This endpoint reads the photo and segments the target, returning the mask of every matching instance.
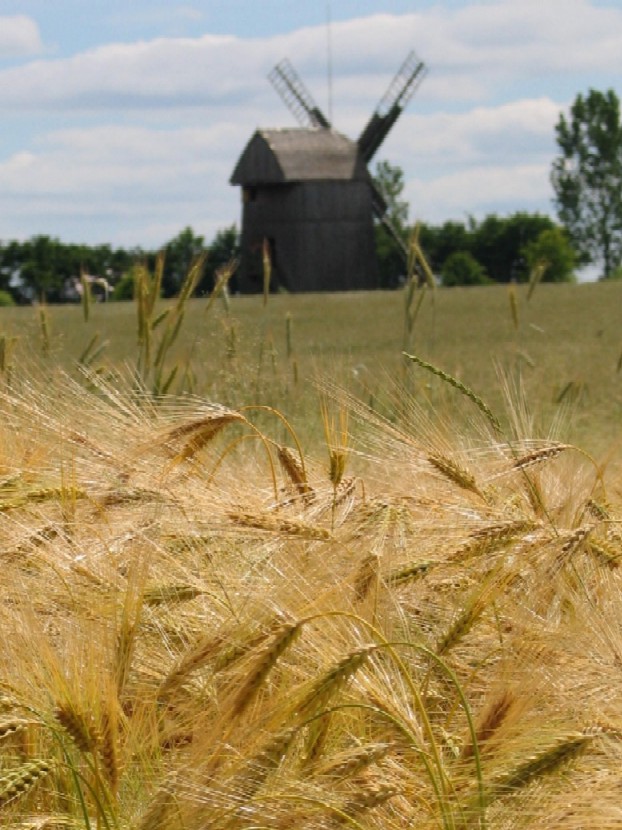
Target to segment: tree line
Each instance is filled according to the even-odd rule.
[[[615,92],[590,90],[587,95],[577,95],[568,117],[561,115],[555,129],[559,153],[553,162],[550,176],[558,222],[545,215],[518,212],[506,218],[491,214],[482,220],[448,221],[439,226],[423,223],[418,227],[419,241],[433,271],[445,286],[466,285],[527,280],[534,267],[544,267],[543,280],[556,282],[572,280],[577,267],[600,263],[603,278],[622,277],[622,126],[619,100]],[[133,292],[133,270],[138,262],[154,267],[157,251],[68,244],[41,234],[23,242],[0,243],[0,304],[41,300],[60,302],[79,299],[80,275],[95,276],[105,288],[110,284],[113,299],[129,299]],[[175,296],[195,257],[207,254],[197,294],[207,294],[213,287],[217,270],[239,254],[239,234],[235,225],[220,230],[209,244],[188,226],[167,244],[162,284],[163,296]],[[387,203],[389,219],[406,247],[413,229],[408,225],[408,205],[402,198],[404,178],[402,169],[385,161],[377,165],[374,178]],[[403,250],[383,224],[378,223],[375,228],[380,287],[397,287],[405,275]]]
[[[134,270],[139,263],[153,270],[158,252],[135,248],[130,249],[116,248],[106,244],[94,246],[67,244],[49,236],[39,235],[28,240],[0,243],[0,305],[38,301],[57,303],[79,300],[82,276],[97,278],[102,293],[110,288],[110,299],[132,299],[134,284]],[[202,276],[197,288],[197,294],[208,293],[213,286],[216,271],[239,253],[239,241],[237,228],[232,226],[219,231],[210,244],[188,226],[165,245],[164,269],[162,283],[162,296],[169,297],[176,295],[193,261],[200,255],[207,254]]]

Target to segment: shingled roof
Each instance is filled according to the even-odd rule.
[[[261,129],[256,131],[240,157],[230,180],[233,185],[251,185],[320,180],[367,180],[369,175],[360,155],[357,144],[334,130],[321,128],[313,129],[289,128],[285,129]]]

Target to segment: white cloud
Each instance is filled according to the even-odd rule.
[[[34,55],[42,51],[42,43],[36,22],[27,16],[18,15],[16,16],[0,16],[0,59],[4,59]]]
[[[266,81],[266,74],[281,57],[289,56],[322,108],[327,110],[326,33],[324,27],[312,27],[273,37],[248,39],[210,34],[105,45],[67,58],[39,60],[0,70],[0,104],[9,122],[13,114],[23,122],[45,115],[45,127],[0,160],[0,214],[3,218],[3,236],[45,232],[79,240],[108,240],[124,244],[160,245],[188,223],[209,238],[217,229],[239,220],[239,194],[227,182],[237,159],[256,126],[285,126],[294,122]],[[404,168],[412,216],[434,221],[493,211],[550,209],[549,167],[554,150],[554,127],[567,93],[559,94],[571,71],[610,74],[622,55],[622,9],[596,7],[585,0],[498,0],[451,10],[439,4],[426,11],[404,15],[378,15],[333,24],[334,124],[353,138],[359,134],[404,56],[414,46],[431,69],[409,109],[404,113],[378,154]],[[197,12],[192,6],[170,7],[178,18],[195,19]],[[31,26],[31,49],[41,49],[37,30]],[[0,57],[5,31],[0,28]]]
[[[548,183],[548,169],[546,165],[536,164],[518,164],[506,166],[476,166],[446,175],[440,175],[431,179],[412,179],[408,181],[405,194],[413,207],[411,218],[423,218],[427,221],[442,222],[448,217],[461,218],[471,215],[480,218],[489,213],[508,213],[519,209],[530,212],[550,212],[552,195]]]
[[[492,95],[509,80],[545,72],[561,72],[578,66],[607,72],[618,63],[622,47],[622,10],[595,8],[585,0],[524,0],[520,3],[500,1],[484,5],[475,4],[457,11],[434,7],[426,12],[398,16],[378,15],[334,24],[333,41],[336,99],[373,106],[402,59],[414,45],[432,70],[422,91],[425,100],[472,100]],[[17,109],[59,106],[95,109],[220,105],[233,100],[243,103],[264,92],[266,72],[285,54],[293,57],[302,74],[324,91],[326,80],[326,34],[323,27],[312,27],[266,39],[246,39],[205,34],[195,38],[164,38],[127,44],[110,44],[64,59],[40,61],[0,71],[0,105]]]

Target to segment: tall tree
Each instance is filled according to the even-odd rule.
[[[219,230],[207,248],[207,260],[203,277],[197,288],[197,294],[208,294],[214,286],[217,273],[221,267],[238,258],[240,253],[240,237],[237,227],[235,224]],[[230,289],[236,292],[237,284],[235,275],[230,283]]]
[[[611,88],[605,93],[591,89],[585,98],[578,94],[572,106],[568,120],[562,113],[556,127],[556,136],[561,155],[554,160],[551,176],[559,218],[567,229],[582,263],[603,262],[603,275],[606,279],[622,260],[622,125],[620,119],[620,100]]]
[[[380,161],[376,166],[373,178],[375,184],[382,195],[387,206],[387,216],[396,232],[406,243],[407,237],[408,203],[401,198],[404,187],[404,174],[402,168],[387,161]],[[384,288],[392,288],[396,286],[400,277],[405,275],[406,268],[401,247],[394,237],[381,222],[375,222],[375,231],[376,255],[378,260],[379,282],[380,286]]]
[[[166,248],[163,281],[163,293],[165,297],[175,296],[179,290],[193,262],[206,251],[204,237],[196,235],[191,227],[187,227],[174,238],[167,243]]]

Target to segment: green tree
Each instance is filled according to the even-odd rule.
[[[19,281],[24,295],[31,300],[39,299],[57,302],[62,299],[62,291],[66,268],[66,264],[63,260],[63,253],[59,241],[45,235],[39,235],[22,244],[22,252],[21,265],[19,269]]]
[[[518,212],[508,217],[500,217],[496,215],[488,215],[480,224],[472,221],[470,231],[471,243],[469,249],[477,261],[483,265],[490,278],[496,282],[505,283],[515,280],[521,282],[528,278],[529,269],[523,254],[524,247],[536,239],[542,231],[551,229],[556,225],[548,216]]]
[[[420,239],[422,247],[425,252],[433,272],[440,273],[444,262],[452,254],[458,251],[470,251],[473,241],[471,232],[462,222],[449,220],[439,226],[434,226],[422,224],[420,231]]]
[[[534,268],[539,262],[547,262],[547,267],[543,277],[543,281],[552,282],[566,282],[574,280],[574,270],[576,258],[574,250],[564,228],[556,227],[541,232],[537,238],[526,245],[523,250],[524,256],[530,270]]]
[[[219,230],[208,247],[206,268],[202,279],[197,288],[198,294],[208,294],[213,288],[217,271],[227,263],[238,258],[240,253],[240,239],[237,226],[234,224],[226,228]],[[230,286],[235,292],[235,275]]]
[[[602,262],[604,278],[608,278],[622,259],[622,126],[620,118],[620,100],[611,88],[605,93],[590,89],[586,97],[578,94],[571,108],[569,118],[561,115],[555,130],[560,154],[553,162],[551,177],[558,215],[568,232],[582,263]]]
[[[380,287],[387,288],[395,287],[400,277],[405,275],[406,267],[403,247],[407,242],[408,203],[401,198],[404,187],[404,174],[401,168],[386,161],[380,161],[376,166],[373,178],[374,184],[382,196],[387,207],[386,216],[393,230],[391,232],[382,221],[377,221],[374,228]]]
[[[192,264],[198,257],[206,252],[204,237],[195,235],[191,227],[187,227],[166,244],[165,260],[162,284],[164,297],[176,296]]]
[[[443,265],[441,272],[443,286],[450,287],[461,285],[482,285],[490,282],[485,269],[475,258],[469,251],[456,251],[448,256]]]

